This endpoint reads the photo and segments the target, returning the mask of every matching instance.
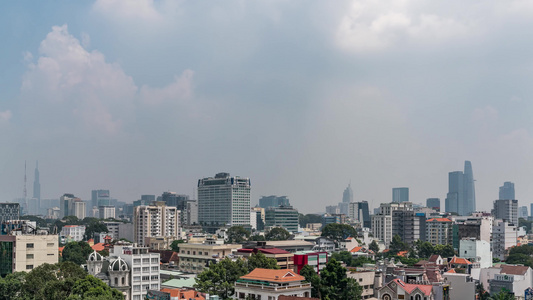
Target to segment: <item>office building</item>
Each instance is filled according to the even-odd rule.
[[[449,190],[445,202],[445,212],[454,212],[462,216],[467,216],[476,211],[475,191],[472,166],[470,161],[465,161],[464,172],[459,171],[449,172]]]
[[[359,202],[353,202],[349,203],[349,215],[348,213],[349,218],[353,221],[358,221],[360,222],[362,227],[369,228],[371,227],[371,220],[369,212],[368,202],[366,201],[363,201]]]
[[[15,272],[28,272],[37,267],[45,263],[54,264],[58,262],[58,236],[49,234],[38,234],[34,226],[25,221],[14,221],[7,225],[2,223],[2,235],[0,235],[0,276],[4,277],[8,274]],[[10,230],[5,230],[5,226],[9,226]]]
[[[116,215],[115,207],[113,206],[99,206],[98,208],[99,214],[99,218],[102,219],[114,219]]]
[[[349,213],[349,205],[352,201],[353,203],[353,190],[351,189],[351,185],[349,184],[347,188],[344,190],[343,194],[342,203],[341,201],[338,205],[340,215],[341,214],[348,215]]]
[[[493,257],[502,260],[504,260],[507,255],[507,250],[511,247],[516,246],[517,244],[518,237],[523,236],[526,234],[523,228],[513,224],[506,221],[495,221],[492,232],[492,245]]]
[[[146,245],[146,238],[151,237],[171,237],[177,240],[181,234],[181,230],[179,220],[180,211],[175,207],[166,206],[163,202],[155,202],[154,205],[146,206],[136,206],[134,212],[134,242],[140,245]]]
[[[405,187],[400,187],[396,188],[393,188],[392,191],[392,202],[398,202],[396,203],[405,202],[409,202],[409,188]]]
[[[141,195],[141,199],[134,201],[133,204],[134,207],[144,205],[149,205],[156,200],[155,195]]]
[[[278,196],[273,195],[269,196],[262,196],[259,200],[259,207],[261,207],[265,209],[272,207],[285,206],[290,206],[290,202],[287,196]]]
[[[426,201],[426,207],[434,209],[438,211],[440,211],[440,199],[438,198],[428,198]]]
[[[203,178],[198,181],[198,220],[201,225],[218,227],[227,225],[231,226],[238,225],[244,225],[246,226],[250,224],[250,192],[251,188],[250,179],[236,176],[232,177],[229,173],[219,173],[214,177]]]
[[[92,190],[91,195],[91,201],[92,207],[107,206],[108,206],[112,205],[109,190]]]
[[[64,194],[60,199],[60,217],[63,218],[67,216],[75,216],[79,219],[84,219],[86,215],[86,210],[85,203],[81,199],[76,197],[72,194]]]
[[[68,242],[73,241],[77,241],[75,242],[81,241],[84,239],[84,235],[86,230],[86,226],[84,225],[65,225],[64,227],[63,225],[61,232],[60,231],[60,236],[65,238]]]
[[[504,182],[503,187],[502,185],[499,189],[499,200],[512,200],[516,199],[515,196],[515,192],[514,183],[510,182]]]
[[[212,240],[206,240],[203,244],[191,243],[186,243],[180,244],[179,251],[180,251],[179,256],[180,257],[179,270],[183,272],[192,273],[200,273],[212,263],[216,263],[227,257],[233,257],[234,253],[243,246],[239,244],[217,244]]]
[[[527,206],[522,206],[518,208],[518,216],[519,218],[523,218],[527,220],[528,216],[528,210]]]
[[[263,231],[265,227],[265,209],[261,207],[257,206],[251,208],[251,212],[252,214],[255,213],[255,223],[256,227],[255,228],[251,227],[254,229],[255,229],[258,231]]]
[[[511,223],[518,226],[518,200],[495,200],[493,203],[493,208],[491,212],[495,219],[500,219],[507,222]]]
[[[41,197],[41,193],[40,188],[41,190],[40,181],[40,176],[38,168],[38,162],[36,162],[36,164],[33,187],[33,198],[37,199],[40,204]]]
[[[298,232],[299,219],[299,215],[298,210],[292,208],[292,206],[280,206],[278,207],[272,207],[265,210],[265,226],[270,227],[281,227],[285,228],[288,232],[294,233]]]
[[[1,224],[7,221],[15,220],[19,220],[20,214],[20,204],[18,203],[0,203],[0,224]]]
[[[338,206],[334,205],[330,206],[326,206],[326,213],[331,215],[336,214],[340,214],[340,210],[339,210]]]

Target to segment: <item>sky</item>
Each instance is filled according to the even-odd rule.
[[[528,28],[533,28],[533,2],[525,0],[486,1],[358,0],[321,1],[295,0],[240,1],[199,1],[101,0],[93,1],[8,1],[0,3],[0,160],[0,201],[10,201],[23,195],[24,164],[27,160],[28,194],[32,194],[33,170],[38,159],[42,199],[57,198],[67,192],[88,200],[92,189],[110,189],[111,196],[127,203],[139,199],[141,194],[161,194],[166,190],[194,196],[197,180],[223,172],[252,179],[252,206],[264,195],[285,195],[303,213],[324,212],[324,207],[342,201],[342,192],[350,182],[356,201],[367,200],[372,208],[391,201],[393,187],[410,187],[410,201],[424,204],[426,198],[439,197],[443,206],[448,186],[448,172],[463,169],[465,159],[473,163],[478,210],[490,210],[504,181],[514,181],[519,206],[533,202],[533,108],[532,97],[533,45]]]

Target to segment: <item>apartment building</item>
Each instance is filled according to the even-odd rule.
[[[177,239],[181,236],[181,229],[179,221],[180,217],[180,211],[175,207],[166,206],[164,202],[153,202],[153,204],[147,206],[143,205],[134,207],[134,241],[138,244],[147,246],[146,242],[146,238],[151,237],[161,237]]]

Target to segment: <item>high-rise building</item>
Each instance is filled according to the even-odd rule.
[[[527,219],[528,215],[528,210],[527,206],[521,206],[520,208],[519,206],[518,213],[518,217],[521,218]]]
[[[20,204],[18,203],[0,203],[0,224],[1,224],[7,221],[18,220],[19,220],[20,214]]]
[[[115,218],[116,214],[115,206],[99,206],[98,208],[99,214],[99,218],[102,219],[106,219]]]
[[[434,246],[439,244],[442,245],[452,245],[453,238],[453,234],[452,227],[453,224],[451,220],[447,218],[432,218],[426,221],[426,241],[430,242]]]
[[[382,203],[379,208],[379,213],[371,216],[372,223],[372,227],[371,229],[375,238],[383,241],[387,247],[392,240],[393,234],[393,212],[397,210],[413,211],[413,206],[411,202],[406,202],[396,203]]]
[[[72,194],[64,194],[60,199],[60,218],[63,218],[67,216],[75,216],[81,219],[85,218],[86,212],[85,203],[81,199],[76,197]]]
[[[299,216],[298,210],[294,209],[290,206],[281,206],[277,207],[272,207],[265,210],[265,226],[274,227],[281,227],[285,228],[288,232],[294,233],[298,232]]]
[[[424,213],[417,213],[412,210],[396,210],[392,212],[392,236],[399,235],[403,241],[412,247],[416,241],[420,240],[422,241],[426,241],[426,218]]]
[[[338,205],[340,213],[341,214],[349,215],[349,205],[352,201],[353,203],[353,190],[351,189],[351,185],[349,184],[347,188],[344,190],[343,194],[342,203],[341,201]]]
[[[138,206],[134,208],[134,238],[136,243],[140,245],[146,245],[146,238],[151,237],[158,237],[179,239],[181,232],[179,220],[180,211],[175,207],[166,206],[163,202],[155,202],[154,205],[146,206]]]
[[[445,203],[445,208],[446,212],[454,212],[462,216],[469,215],[474,212],[476,208],[475,197],[475,189],[473,175],[472,166],[470,161],[465,161],[464,172],[459,171],[449,172],[449,191]]]
[[[156,200],[155,195],[141,195],[141,199],[134,201],[133,204],[134,207],[144,205],[149,205]]]
[[[499,200],[512,200],[516,199],[515,196],[515,194],[514,183],[510,182],[504,182],[503,186],[499,187]]]
[[[105,206],[109,206],[111,205],[111,201],[110,194],[109,190],[92,190],[91,197],[92,208],[93,207]]]
[[[362,201],[360,202],[353,202],[349,203],[349,212],[348,216],[354,221],[358,221],[361,223],[362,227],[369,228],[371,227],[371,220],[369,212],[368,202],[366,201]]]
[[[407,187],[400,187],[396,188],[393,188],[392,191],[392,202],[398,202],[396,203],[405,202],[409,202],[409,188]]]
[[[33,189],[33,198],[35,198],[39,200],[39,203],[41,198],[40,186],[40,182],[38,166],[38,162],[36,162],[35,174],[34,178]]]
[[[85,218],[86,216],[86,203],[77,198],[71,202],[72,208],[70,215],[76,216],[77,218],[81,220]]]
[[[259,206],[266,209],[272,207],[286,206],[290,206],[290,204],[289,199],[285,196],[278,196],[273,195],[269,196],[262,196],[259,200]]]
[[[495,200],[493,203],[493,208],[491,212],[495,219],[500,219],[502,220],[518,226],[518,200]]]
[[[426,207],[435,209],[440,210],[440,199],[438,198],[428,198],[426,201]]]
[[[507,252],[509,248],[517,245],[518,237],[522,236],[526,234],[522,227],[518,227],[518,225],[513,224],[506,221],[496,221],[493,226],[492,233],[492,245],[493,257],[503,260],[505,259]]]
[[[337,205],[334,205],[330,206],[326,206],[326,213],[331,215],[336,214],[340,214],[340,211]]]
[[[203,178],[198,181],[198,219],[199,223],[207,226],[210,225],[220,226],[227,225],[249,225],[250,221],[250,194],[251,186],[249,178],[242,178],[237,176],[231,177],[229,173],[219,173],[214,177]]]

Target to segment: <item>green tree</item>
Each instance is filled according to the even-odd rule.
[[[375,264],[375,261],[368,257],[363,256],[359,256],[356,258],[352,258],[351,263],[348,265],[351,267],[361,267],[365,264],[369,263],[371,264]]]
[[[430,256],[434,254],[435,250],[433,246],[430,242],[425,241],[418,244],[417,247],[418,256],[421,258],[429,258]]]
[[[369,245],[369,249],[373,251],[373,252],[377,254],[378,252],[379,254],[379,246],[377,242],[375,241],[377,240],[373,240]]]
[[[175,252],[179,253],[179,244],[184,243],[186,242],[182,240],[175,240],[171,243],[170,248],[171,250]]]
[[[482,300],[486,300],[490,299],[490,295],[484,288],[483,283],[479,283],[477,284],[476,285],[476,295],[477,295],[476,299]]]
[[[533,267],[533,258],[529,255],[521,253],[515,253],[510,255],[506,258],[505,262],[509,264],[522,264],[526,266]]]
[[[496,300],[513,300],[515,299],[514,295],[510,293],[507,289],[503,288],[499,292],[491,296],[489,299]]]
[[[69,261],[79,265],[85,264],[87,260],[89,255],[94,251],[87,242],[81,241],[79,242],[73,242],[67,243],[62,252],[62,261]]]
[[[91,299],[98,300],[96,299],[109,300],[120,300],[124,299],[124,295],[117,290],[111,288],[107,285],[101,280],[94,277],[95,276],[88,275],[82,279],[77,281],[72,288],[72,294],[66,299],[71,300]]]
[[[532,231],[532,225],[533,221],[529,221],[523,218],[520,218],[518,219],[519,227],[526,227],[527,233],[531,233]]]
[[[248,270],[248,272],[250,272],[257,268],[270,269],[280,269],[280,268],[276,260],[277,259],[266,257],[263,253],[259,252],[252,254],[246,261],[246,266]]]
[[[311,296],[317,298],[321,298],[320,291],[320,278],[319,276],[312,266],[308,265],[305,265],[300,271],[300,275],[305,277],[306,281],[312,284]]]
[[[350,299],[361,299],[361,294],[362,290],[356,281],[347,279],[346,268],[342,267],[340,263],[334,259],[330,259],[325,268],[321,271],[320,280],[320,286],[321,284],[320,292],[323,299],[339,300]]]
[[[249,238],[251,233],[242,226],[241,225],[237,225],[229,228],[226,233],[227,235],[227,242],[230,243],[235,243],[239,244],[245,242]]]
[[[22,293],[25,279],[27,273],[23,272],[14,272],[16,273],[9,274],[4,278],[0,278],[0,300],[21,299],[27,298],[26,297],[23,292]]]
[[[352,256],[351,252],[347,251],[341,251],[339,252],[333,253],[331,256],[332,259],[336,259],[335,260],[344,262],[346,265],[350,266],[352,261]]]
[[[305,214],[299,214],[299,225],[303,228],[305,228],[307,224],[312,223],[322,223],[322,217],[321,215],[313,214],[309,214],[303,215]]]
[[[290,238],[291,234],[285,229],[281,227],[274,227],[265,234],[265,239],[268,241],[278,241],[287,240]]]
[[[390,244],[389,243],[390,254],[395,255],[399,252],[401,251],[405,251],[409,250],[409,246],[407,243],[403,242],[400,236],[399,235],[395,235],[392,240]]]
[[[93,218],[86,218],[85,217],[84,222],[86,226],[86,230],[84,236],[84,240],[88,240],[93,237],[95,233],[99,233],[103,232],[107,233],[109,232],[107,227],[102,221],[101,223],[99,219]]]
[[[338,245],[342,241],[349,237],[356,237],[357,235],[355,228],[347,224],[330,223],[325,226],[322,230],[322,236],[330,239],[334,241]]]
[[[227,299],[234,295],[234,283],[242,276],[248,273],[248,269],[245,263],[240,258],[233,262],[230,258],[225,258],[218,262],[211,265],[196,277],[196,281],[194,288],[201,292],[216,295],[223,299]]]
[[[448,245],[443,245],[439,244],[434,246],[434,254],[440,255],[441,257],[446,258],[452,257],[456,254],[454,249],[453,249],[452,245],[446,244]]]
[[[266,239],[264,235],[256,234],[257,235],[252,235],[249,239],[249,241],[266,241]]]

